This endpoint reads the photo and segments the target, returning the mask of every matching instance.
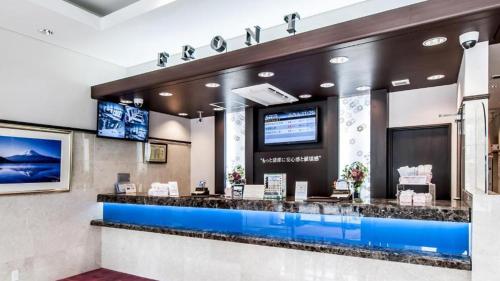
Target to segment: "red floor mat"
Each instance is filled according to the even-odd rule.
[[[98,269],[93,271],[92,271],[81,274],[67,278],[59,280],[60,281],[154,281],[156,280],[136,276],[118,272],[106,269]]]

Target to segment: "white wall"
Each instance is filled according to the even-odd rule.
[[[499,218],[500,214],[500,195],[490,192],[485,195],[486,184],[488,139],[484,134],[485,126],[487,131],[488,122],[484,120],[484,109],[488,109],[488,99],[465,101],[465,178],[466,188],[472,195],[472,259],[474,264],[472,270],[472,281],[489,281],[498,280],[500,275],[500,243],[498,237],[500,230]],[[466,95],[484,94],[485,89],[488,90],[488,78],[489,68],[495,68],[497,65],[488,65],[488,60],[484,64],[485,56],[489,56],[489,63],[493,63],[497,58],[494,52],[488,54],[488,42],[483,42],[473,49],[466,51],[465,65],[463,66],[465,74],[461,83],[468,85]]]
[[[456,153],[457,145],[457,128],[454,115],[446,117],[439,117],[440,114],[457,114],[457,83],[451,85],[439,86],[412,90],[389,93],[389,127],[403,127],[438,124],[451,123],[452,127],[451,138],[452,136],[451,159],[451,184],[452,188],[451,193],[452,198],[457,197],[459,193],[457,186],[457,157]]]
[[[90,129],[96,129],[96,102],[90,99],[90,86],[123,77],[127,69],[86,56],[8,31],[0,29],[0,82],[1,88],[0,119]]]
[[[498,238],[500,231],[499,217],[500,211],[500,195],[488,195],[477,192],[473,195],[472,222],[472,259],[473,263],[472,272],[472,281],[494,281],[499,280],[500,272],[499,261],[500,263],[500,241]]]
[[[389,93],[389,127],[399,127],[425,125],[434,124],[453,123],[455,118],[453,116],[449,117],[439,117],[440,114],[455,114],[457,111],[456,107],[457,93],[457,84],[425,88]]]
[[[175,180],[179,182],[182,194],[188,194],[190,184],[190,145],[169,145],[169,163],[164,165],[146,165],[142,159],[142,144],[97,138],[92,134],[75,133],[73,145],[71,192],[67,193],[11,196],[0,196],[0,280],[10,280],[11,271],[19,270],[20,280],[52,281],[100,267],[100,229],[90,228],[89,221],[103,215],[96,200],[97,193],[112,193],[117,172],[129,172],[134,182],[144,189],[154,181]],[[127,71],[123,68],[5,30],[0,28],[0,119],[24,122],[89,129],[96,129],[96,102],[90,98],[90,86],[123,77]],[[190,120],[152,112],[151,121],[151,136],[190,141]]]
[[[199,180],[205,180],[209,189],[211,194],[213,194],[215,189],[215,117],[204,117],[203,122],[199,122],[198,119],[191,119],[191,187],[193,190]]]
[[[464,104],[465,145],[464,148],[465,164],[464,173],[466,190],[473,194],[478,193],[484,193],[487,186],[487,170],[488,138],[485,134],[488,130],[487,112],[488,108],[488,99],[482,99],[462,102],[458,106]],[[464,57],[462,63],[458,82],[460,86],[458,93],[459,98],[470,96],[489,94],[489,45],[487,41],[476,44],[476,47],[464,51]]]
[[[473,48],[464,51],[463,64],[462,62],[463,71],[461,69],[463,81],[463,96],[485,95],[489,93],[488,83],[489,79],[489,71],[488,67],[489,63],[489,41],[479,43]]]
[[[10,196],[0,196],[0,280],[10,280],[11,271],[18,270],[21,281],[52,281],[95,269],[100,267],[101,245],[100,229],[89,226],[91,220],[102,218],[102,205],[96,202],[97,194],[113,192],[117,173],[123,172],[130,173],[132,182],[136,183],[139,190],[144,191],[153,182],[178,181],[181,195],[189,194],[190,178],[190,149],[188,145],[180,144],[168,144],[168,154],[171,159],[178,159],[164,164],[146,164],[143,160],[143,147],[139,143],[99,138],[94,134],[74,133],[71,187],[71,192]]]
[[[0,280],[10,280],[11,270],[19,270],[21,280],[54,280],[99,267],[100,241],[100,233],[88,226],[88,220],[99,215],[99,207],[95,202],[98,189],[87,175],[93,175],[94,167],[90,166],[88,160],[93,160],[94,137],[76,133],[73,145],[73,169],[70,193],[37,195],[0,196],[0,211],[2,215],[0,229]],[[90,99],[90,86],[99,83],[123,77],[126,69],[20,35],[0,28],[0,98],[0,119],[90,129],[96,129],[96,102]],[[114,177],[110,174],[101,174],[102,178],[107,177]],[[113,187],[107,186],[106,191],[111,192]],[[105,166],[115,164],[108,162]]]
[[[150,112],[150,136],[153,137],[173,140],[186,141],[190,141],[191,139],[190,132],[191,134],[191,123],[189,119],[179,117],[160,113],[156,112]]]
[[[0,86],[0,98],[0,119],[6,120],[96,130],[96,101],[90,98],[90,86],[125,77],[126,69],[121,67],[86,56],[2,29],[0,29]],[[150,136],[169,139],[189,141],[189,120],[158,113],[151,113],[151,129]]]
[[[332,280],[395,281],[409,280],[416,281],[470,281],[470,271],[452,269],[395,262],[305,251],[239,243],[143,232],[108,228],[103,228],[102,233],[102,267],[163,281],[169,280],[184,281],[200,280],[209,281],[236,281],[267,280],[280,281],[319,280],[328,281]]]

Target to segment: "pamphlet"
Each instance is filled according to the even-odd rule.
[[[126,194],[126,184],[130,184],[130,174],[126,173],[118,173],[117,176],[117,181],[115,184],[115,192],[118,194]]]
[[[126,183],[128,184],[123,184],[123,185],[125,188],[125,193],[128,194],[136,194],[136,188],[135,184],[131,183]]]
[[[149,195],[154,196],[169,196],[169,192],[170,186],[167,182],[167,184],[156,182],[151,184],[151,188],[148,192]]]
[[[295,191],[295,201],[303,201],[307,199],[307,195],[308,183],[307,181],[298,181],[296,182]]]
[[[169,196],[172,197],[179,197],[178,183],[175,181],[170,181],[169,183],[168,181],[169,187]]]
[[[233,187],[232,194],[232,198],[235,199],[241,199],[243,198],[244,186],[245,185],[234,185]]]
[[[245,185],[243,195],[243,199],[247,199],[262,200],[264,199],[264,194],[265,186],[263,185]]]
[[[272,173],[274,174],[264,174],[265,195],[265,199],[281,199],[286,197],[286,174],[276,174]]]

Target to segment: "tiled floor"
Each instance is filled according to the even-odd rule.
[[[154,281],[153,279],[149,279],[136,276],[118,272],[106,269],[98,269],[93,271],[92,271],[75,276],[63,279],[58,281]]]

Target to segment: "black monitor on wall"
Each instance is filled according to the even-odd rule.
[[[149,129],[149,111],[130,106],[104,101],[98,101],[97,120],[97,136],[102,137],[137,141],[144,142],[148,141]]]
[[[314,143],[318,142],[318,108],[310,108],[306,109],[282,112],[270,113],[264,115],[264,145],[270,145],[297,144],[310,143]]]

